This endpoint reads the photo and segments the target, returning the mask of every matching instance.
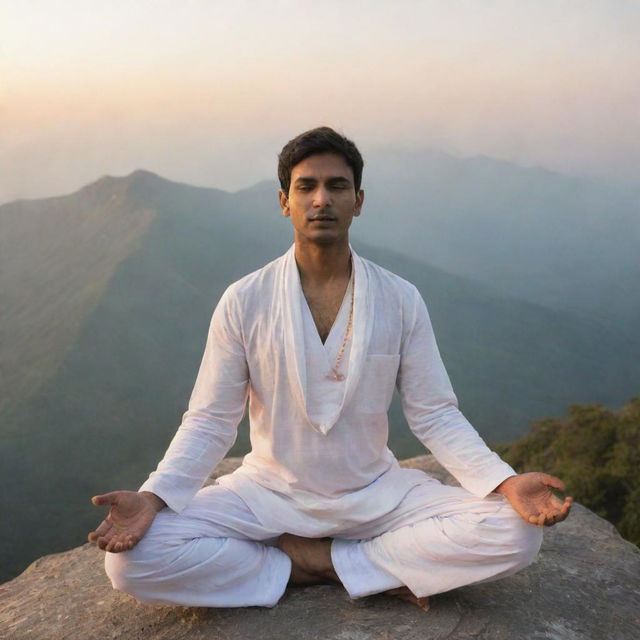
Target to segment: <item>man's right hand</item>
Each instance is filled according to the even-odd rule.
[[[156,513],[167,505],[157,495],[147,492],[117,491],[93,497],[92,502],[96,505],[111,505],[106,517],[94,532],[89,533],[88,540],[96,545],[102,550],[115,553],[131,549],[141,540],[154,520]]]

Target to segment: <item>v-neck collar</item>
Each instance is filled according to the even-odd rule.
[[[280,290],[277,296],[277,304],[283,319],[285,353],[290,387],[312,427],[321,433],[326,435],[338,420],[343,406],[348,403],[358,385],[367,354],[373,322],[374,294],[373,285],[366,261],[362,260],[350,246],[352,259],[354,283],[354,310],[352,324],[352,340],[348,364],[348,373],[345,383],[344,400],[334,416],[324,424],[316,425],[309,419],[306,402],[307,389],[305,352],[302,311],[302,303],[303,293],[294,254],[295,244],[288,251],[283,257],[279,273]]]
[[[342,321],[345,313],[349,313],[351,304],[352,290],[354,283],[354,275],[352,266],[352,272],[350,277],[341,303],[332,325],[325,341],[323,343],[318,330],[300,281],[300,286],[301,304],[303,312],[311,318],[311,323],[314,329],[313,334],[328,355],[334,351],[333,346],[336,340],[343,340],[346,327],[346,323],[342,332],[339,327],[344,324]]]

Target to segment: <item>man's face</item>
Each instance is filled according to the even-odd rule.
[[[342,240],[348,240],[348,230],[354,216],[360,215],[364,196],[364,191],[355,192],[353,171],[342,156],[330,153],[308,156],[292,169],[289,193],[280,190],[279,197],[283,215],[291,218],[296,242],[306,241],[317,244],[330,244]]]

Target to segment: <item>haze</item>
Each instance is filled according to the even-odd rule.
[[[5,2],[0,2],[0,201],[67,193],[105,174],[123,175],[139,167],[194,184],[237,190],[275,174],[275,153],[292,135],[319,124],[330,124],[356,140],[365,151],[380,147],[437,148],[462,156],[483,155],[575,174],[592,174],[612,180],[637,181],[640,174],[640,4],[634,2],[536,1],[476,3],[471,1],[319,2],[116,1]]]

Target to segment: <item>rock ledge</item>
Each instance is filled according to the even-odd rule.
[[[538,561],[518,575],[496,582],[471,586],[433,597],[429,613],[392,598],[378,595],[352,602],[339,587],[323,586],[289,589],[276,608],[220,609],[146,606],[121,593],[113,591],[102,569],[103,553],[88,544],[70,551],[40,558],[18,577],[0,586],[0,638],[15,640],[169,639],[246,640],[252,639],[393,640],[468,640],[474,638],[492,640],[635,640],[640,637],[640,550],[619,536],[612,525],[577,504],[569,520],[545,531],[545,540]],[[445,481],[452,481],[429,455],[405,461],[403,465],[423,469]],[[237,467],[238,459],[226,459],[216,471],[218,475]]]

